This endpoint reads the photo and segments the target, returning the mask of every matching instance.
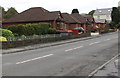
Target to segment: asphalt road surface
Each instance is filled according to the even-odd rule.
[[[118,54],[118,33],[116,32],[114,33],[103,35],[100,37],[92,39],[81,41],[70,43],[65,44],[61,45],[48,47],[44,48],[37,49],[35,50],[31,50],[24,52],[10,54],[6,54],[2,56],[2,75],[5,76],[87,76],[93,71],[101,65],[112,58],[113,57]]]

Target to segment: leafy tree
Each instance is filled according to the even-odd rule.
[[[78,9],[74,9],[73,8],[72,13],[79,13]]]
[[[18,14],[17,10],[15,8],[11,7],[12,8],[9,8],[4,17],[4,18],[8,19],[12,17],[17,14]]]
[[[113,7],[112,14],[111,13],[112,21],[113,22],[116,24],[118,24],[120,20],[119,17],[120,19],[120,13],[118,8],[117,7]]]
[[[93,17],[93,15],[95,11],[96,10],[93,10],[89,12],[88,15],[92,15]]]

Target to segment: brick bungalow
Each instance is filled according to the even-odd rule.
[[[22,12],[7,20],[2,23],[3,28],[8,26],[20,24],[25,24],[40,23],[49,23],[53,26],[51,27],[57,29],[61,28],[59,27],[63,25],[60,24],[65,24],[63,22],[63,18],[60,11],[50,12],[47,10],[41,7],[33,7],[35,8],[31,8]]]
[[[83,16],[78,13],[72,13],[71,15],[77,19],[79,22],[80,20],[80,26],[84,28],[85,32],[87,29],[87,22],[88,20]]]
[[[75,27],[79,27],[79,24],[82,23],[70,14],[66,13],[62,13],[62,15],[64,19],[66,27],[66,29],[74,29]]]

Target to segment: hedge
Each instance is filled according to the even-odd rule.
[[[12,31],[14,33],[20,35],[18,36],[25,35],[27,36],[37,34],[35,35],[47,34],[49,30],[49,28],[52,26],[48,23],[40,23],[36,24],[29,24],[23,25],[21,24],[8,27],[8,29]]]
[[[13,37],[14,36],[12,32],[12,31],[5,29],[0,28],[0,36],[7,37]]]

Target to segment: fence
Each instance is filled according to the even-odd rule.
[[[50,34],[46,35],[39,35],[27,36],[21,35],[23,36],[15,37],[7,37],[7,41],[20,41],[27,40],[40,39],[49,38],[53,38],[60,37],[69,36],[69,34]]]
[[[61,34],[63,35],[60,34],[46,35],[43,36],[43,35],[36,37],[34,37],[30,36],[32,37],[29,36],[25,38],[21,39],[19,39],[19,37],[14,39],[14,40],[9,39],[11,40],[9,41],[2,42],[2,48],[4,49],[17,47],[29,45],[43,43],[53,42],[58,41],[64,40],[77,38],[90,36],[90,33],[85,33],[83,34],[78,35],[74,35],[64,34],[65,35]]]

